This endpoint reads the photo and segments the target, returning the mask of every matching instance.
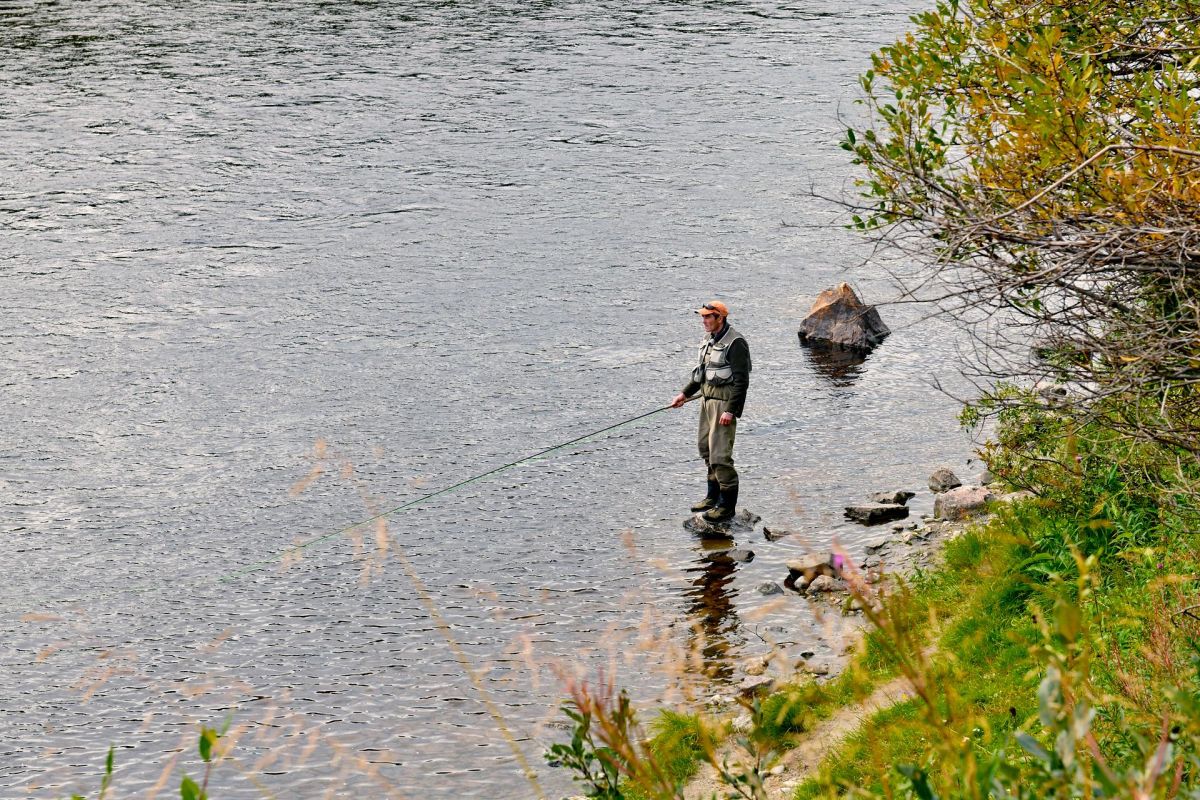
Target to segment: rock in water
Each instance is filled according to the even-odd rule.
[[[869,503],[845,507],[845,516],[852,520],[870,525],[908,517],[909,509],[906,505],[890,503]]]
[[[722,522],[710,522],[698,513],[684,521],[683,528],[704,538],[729,539],[738,534],[751,534],[762,517],[747,510],[743,509],[736,514],[733,518]]]
[[[804,593],[811,582],[820,576],[841,577],[841,558],[835,553],[822,553],[807,556],[786,562],[786,566],[790,573],[784,583],[785,587]]]
[[[869,499],[873,502],[885,504],[894,504],[905,505],[909,499],[915,496],[915,492],[904,490],[889,492],[877,492],[870,494]]]
[[[940,467],[931,474],[928,483],[929,489],[935,493],[942,493],[962,485],[962,483],[951,469],[947,467]]]
[[[862,303],[848,284],[843,283],[835,287],[821,292],[800,327],[799,336],[802,343],[822,342],[857,350],[868,350],[884,339],[890,332],[874,307]]]

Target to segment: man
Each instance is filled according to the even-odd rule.
[[[735,515],[739,486],[739,481],[732,456],[737,421],[743,411],[751,367],[749,347],[745,339],[728,324],[729,309],[721,301],[711,301],[698,310],[706,335],[699,347],[699,362],[693,371],[691,379],[670,404],[672,408],[679,408],[698,391],[702,394],[698,441],[699,452],[707,467],[708,492],[706,498],[692,507],[692,511],[703,511],[705,519],[711,522],[726,521]]]

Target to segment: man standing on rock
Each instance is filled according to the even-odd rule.
[[[679,408],[698,391],[702,394],[698,441],[699,452],[707,467],[708,492],[706,498],[692,507],[692,511],[704,511],[704,519],[710,522],[722,522],[735,516],[740,481],[732,457],[737,420],[742,415],[751,369],[749,346],[744,337],[728,324],[729,309],[721,301],[712,301],[697,309],[706,334],[700,345],[698,362],[688,383],[670,404],[672,408]]]

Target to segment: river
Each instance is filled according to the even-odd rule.
[[[958,333],[910,305],[881,309],[894,334],[863,363],[840,369],[802,350],[795,329],[818,291],[847,279],[870,301],[893,295],[880,261],[827,196],[852,192],[855,173],[839,143],[871,51],[901,33],[918,2],[778,2],[112,2],[0,0],[0,293],[0,533],[4,538],[0,595],[0,797],[94,795],[111,744],[120,796],[173,795],[182,772],[202,773],[194,746],[199,724],[228,725],[237,745],[209,782],[215,797],[522,797],[570,793],[569,777],[542,764],[541,751],[564,736],[556,709],[567,675],[612,676],[641,703],[701,697],[739,679],[738,662],[777,641],[832,659],[840,651],[844,622],[796,597],[763,597],[758,586],[785,577],[784,561],[836,541],[854,552],[871,533],[841,520],[841,507],[875,489],[916,488],[942,462],[969,476],[970,441],[955,423],[956,403],[930,384],[952,380]],[[705,485],[694,451],[695,406],[667,412],[470,485],[281,559],[289,548],[541,449],[665,405],[684,381],[702,331],[692,309],[711,297],[726,301],[753,351],[754,377],[737,448],[743,505],[796,537],[743,541],[758,557],[739,564],[680,527]]]

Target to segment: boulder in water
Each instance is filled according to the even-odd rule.
[[[843,283],[820,293],[801,325],[798,333],[802,343],[826,343],[853,350],[870,350],[891,332],[882,321],[875,307],[863,303],[847,283]]]
[[[739,534],[747,534],[752,533],[755,527],[761,520],[760,516],[742,508],[732,519],[720,522],[711,522],[705,519],[703,514],[696,514],[685,521],[682,526],[687,530],[704,538],[723,539],[730,539]]]
[[[868,498],[875,503],[905,505],[907,501],[915,496],[915,492],[904,490],[888,492],[874,492]]]
[[[845,516],[852,520],[869,525],[877,524],[893,520],[906,518],[909,513],[909,507],[896,503],[867,503],[845,507]]]
[[[949,467],[940,467],[931,474],[928,483],[930,490],[939,494],[963,485],[961,481]]]

